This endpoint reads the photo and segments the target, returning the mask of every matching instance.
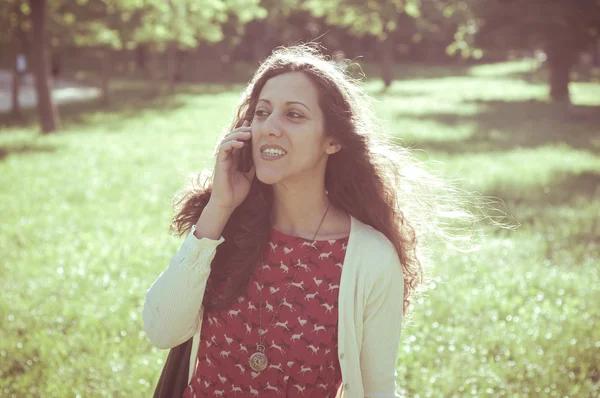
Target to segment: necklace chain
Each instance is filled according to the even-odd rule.
[[[276,312],[275,312],[267,329],[263,331],[262,326],[262,306],[263,301],[262,299],[263,279],[264,268],[261,269],[261,284],[260,295],[259,318],[259,338],[259,342],[257,345],[257,349],[259,352],[263,352],[265,348],[264,343],[267,333],[270,329],[274,321],[277,317],[279,313],[281,307],[294,281],[300,267],[296,267],[294,275],[291,282],[288,285],[288,287],[282,299],[281,300]],[[317,235],[326,216],[329,210],[330,204],[329,201],[326,211],[323,216],[319,225],[312,239],[313,245]],[[305,256],[305,258],[301,261],[303,261],[309,256]]]

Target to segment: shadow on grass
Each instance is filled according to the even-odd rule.
[[[462,64],[448,63],[450,64],[433,65],[429,64],[425,66],[417,63],[399,62],[393,66],[393,74],[394,80],[399,82],[403,81],[460,77],[470,76],[469,68],[474,65],[468,63]],[[369,82],[381,80],[381,68],[378,64],[364,63],[360,65],[354,63],[349,66],[347,70],[353,78]]]
[[[0,144],[0,162],[4,161],[8,156],[13,155],[19,154],[20,155],[24,154],[43,153],[51,153],[56,152],[60,147],[48,144],[37,144],[29,142],[28,143],[5,145]]]
[[[600,82],[600,67],[576,67],[571,71],[570,78],[570,83],[596,83]],[[548,84],[548,69],[545,67],[541,67],[531,71],[525,72],[515,72],[506,74],[506,77],[523,80],[532,83]]]
[[[115,83],[111,90],[110,101],[107,105],[102,99],[98,98],[87,101],[74,102],[60,105],[58,109],[61,123],[64,127],[70,127],[88,124],[91,117],[101,118],[105,117],[120,121],[139,117],[141,112],[168,112],[185,106],[184,96],[193,96],[214,95],[238,89],[242,86],[234,84],[184,84],[177,86],[173,93],[169,93],[164,90],[157,91],[150,82],[127,82]],[[9,113],[0,113],[0,127],[14,127],[18,126],[31,128],[37,125],[38,121],[36,109],[25,109],[21,118],[17,119]]]
[[[597,208],[594,204],[600,199],[600,173],[588,171],[580,173],[561,173],[556,175],[552,181],[542,186],[519,189],[498,189],[485,194],[494,197],[498,197],[509,204],[509,208],[517,209],[513,214],[522,226],[529,226],[539,233],[547,234],[553,244],[547,246],[547,252],[546,257],[550,259],[555,257],[556,253],[565,252],[571,253],[575,248],[585,248],[586,252],[591,253],[594,247],[600,248],[600,220],[596,215]],[[560,207],[573,209],[569,212],[552,210]]]
[[[465,101],[464,103],[478,105],[481,109],[473,115],[464,115],[453,113],[436,113],[420,116],[408,115],[400,112],[395,115],[396,120],[416,119],[432,121],[451,127],[472,123],[476,126],[474,134],[467,139],[455,141],[450,136],[448,141],[421,141],[415,144],[416,148],[444,152],[450,154],[492,152],[503,151],[519,148],[533,148],[550,144],[564,143],[574,148],[589,151],[593,153],[600,153],[600,106],[569,106],[536,101],[507,102],[503,101],[478,101]]]
[[[592,201],[600,198],[600,173],[592,171],[586,171],[579,173],[557,173],[549,183],[535,187],[529,187],[525,186],[520,189],[498,189],[492,192],[486,192],[486,195],[496,196],[517,204],[531,205],[537,207],[544,207],[548,205],[556,205],[568,203],[575,198],[580,197],[586,198]]]

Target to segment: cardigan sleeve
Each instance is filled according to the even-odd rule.
[[[193,226],[180,248],[171,259],[169,266],[157,278],[146,293],[144,306],[142,314],[145,332],[152,343],[159,348],[168,349],[176,346],[188,340],[197,332],[203,315],[202,310],[202,303],[207,281],[211,270],[210,265],[216,253],[217,246],[225,240],[222,236],[217,240],[206,238],[199,239],[194,236],[195,226]]]
[[[382,270],[376,278],[367,299],[363,317],[363,339],[360,357],[361,370],[365,397],[397,397],[396,388],[397,373],[396,368],[403,316],[404,280],[401,265],[397,253],[393,250]]]

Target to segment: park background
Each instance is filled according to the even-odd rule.
[[[349,71],[374,99],[375,110],[399,145],[412,147],[416,156],[466,189],[501,199],[515,229],[482,226],[487,234],[478,251],[464,255],[438,243],[426,291],[415,304],[410,320],[404,328],[397,367],[399,392],[412,397],[600,397],[600,280],[598,261],[600,250],[600,4],[594,0],[320,0],[3,0],[0,11],[0,397],[83,397],[150,396],[168,352],[152,347],[144,333],[141,312],[146,291],[182,241],[168,234],[172,195],[184,185],[190,173],[209,166],[218,131],[228,122],[240,92],[259,63],[278,45],[318,41],[326,54],[352,59]],[[20,53],[27,60],[25,72],[16,60]]]

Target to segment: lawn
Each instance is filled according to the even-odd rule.
[[[446,68],[398,66],[400,77],[385,94],[378,79],[368,80],[365,87],[377,99],[376,110],[398,142],[413,148],[418,157],[469,189],[500,198],[522,226],[514,232],[490,227],[479,251],[468,255],[453,252],[441,244],[436,247],[429,290],[417,301],[410,321],[404,328],[398,364],[399,388],[409,397],[600,397],[600,270],[600,83],[573,82],[571,106],[546,103],[546,86],[538,79],[523,80],[528,65],[520,63]],[[146,290],[164,268],[182,240],[168,235],[172,197],[192,171],[211,166],[210,156],[216,135],[230,116],[241,86],[209,84],[181,87],[176,94],[158,99],[149,98],[143,86],[117,84],[113,105],[101,108],[96,102],[61,107],[64,129],[59,135],[39,136],[35,124],[0,126],[0,290],[0,396],[31,397],[125,397],[150,396],[167,352],[153,348],[145,336],[141,314]]]

